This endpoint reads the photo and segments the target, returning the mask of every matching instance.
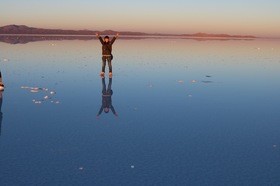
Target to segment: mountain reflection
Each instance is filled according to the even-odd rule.
[[[30,42],[45,41],[52,41],[63,40],[88,40],[95,39],[95,37],[91,36],[22,36],[18,35],[12,36],[2,36],[4,35],[0,36],[0,42],[2,42],[12,44],[25,44]]]
[[[91,40],[95,40],[96,38],[97,37],[88,35],[81,36],[77,36],[57,35],[50,36],[36,35],[29,36],[25,35],[0,35],[0,42],[2,42],[12,44],[26,44],[30,42],[47,41],[71,40],[85,40],[83,41]],[[205,37],[189,37],[179,36],[175,37],[161,36],[123,36],[119,39],[130,40],[134,40],[149,39],[153,38],[154,39],[171,39],[169,38],[178,39],[186,39],[200,41],[217,40],[221,41],[238,40],[253,40],[255,39],[245,38],[225,38]]]

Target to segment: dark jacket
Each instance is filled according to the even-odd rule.
[[[102,45],[102,55],[111,55],[112,50],[112,46],[116,39],[116,37],[113,37],[113,39],[107,43],[103,40],[101,36],[99,36],[99,39]]]
[[[113,93],[111,89],[110,91],[105,92],[107,91],[102,92],[102,105],[97,115],[97,116],[101,115],[101,112],[102,114],[104,108],[108,108],[112,110],[113,114],[116,115],[116,112],[112,104],[112,99],[111,97]]]

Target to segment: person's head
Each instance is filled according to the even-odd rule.
[[[109,42],[109,36],[105,36],[104,38],[105,42]]]
[[[105,113],[108,113],[109,112],[109,108],[107,107],[105,107],[104,110]]]

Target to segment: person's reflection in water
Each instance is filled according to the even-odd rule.
[[[112,104],[112,99],[111,97],[113,93],[112,88],[111,90],[112,84],[112,78],[109,78],[109,83],[107,89],[106,88],[105,78],[102,78],[102,104],[100,109],[97,115],[97,119],[100,116],[103,111],[103,109],[105,113],[109,113],[110,108],[111,110],[116,117],[118,117],[118,115],[115,110]]]
[[[1,131],[2,123],[3,115],[1,110],[2,106],[2,101],[3,99],[2,94],[4,90],[4,85],[2,81],[2,77],[1,72],[0,70],[0,137],[1,135]]]

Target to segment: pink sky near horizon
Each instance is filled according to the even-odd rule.
[[[214,33],[218,34],[222,33],[234,35],[249,35],[275,37],[280,37],[280,25],[279,21],[280,15],[280,1],[272,0],[265,1],[261,0],[256,0],[253,4],[247,1],[236,0],[234,3],[230,2],[226,3],[218,0],[214,0],[210,3],[206,2],[200,4],[192,0],[185,1],[177,0],[170,2],[155,0],[156,1],[130,2],[126,0],[120,0],[118,3],[108,0],[104,2],[94,2],[87,0],[81,2],[74,0],[62,0],[58,2],[53,0],[43,1],[28,0],[24,3],[19,0],[12,0],[2,3],[1,13],[0,26],[15,24],[44,28],[65,29],[71,29],[106,30],[110,29],[118,31],[137,31],[151,33],[159,33],[190,34],[199,32]]]

